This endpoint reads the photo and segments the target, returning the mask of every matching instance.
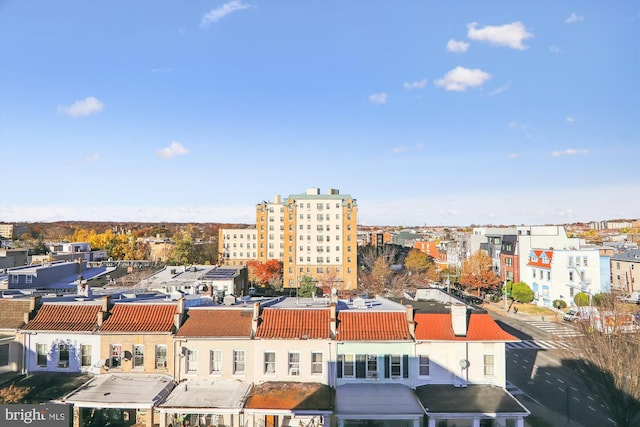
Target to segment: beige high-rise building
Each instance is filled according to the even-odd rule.
[[[226,265],[237,265],[249,259],[254,259],[260,262],[276,259],[283,263],[283,282],[285,288],[297,288],[306,277],[312,278],[320,288],[342,290],[355,290],[357,286],[357,202],[350,195],[341,195],[337,189],[331,189],[325,194],[321,194],[319,188],[310,188],[305,193],[290,195],[283,200],[277,195],[272,202],[263,201],[256,206],[256,230],[220,229],[220,262]]]
[[[13,237],[14,229],[14,225],[12,224],[3,223],[1,224],[0,225],[0,237],[7,239],[12,239]]]

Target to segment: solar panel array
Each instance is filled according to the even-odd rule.
[[[237,269],[223,269],[217,268],[209,271],[204,275],[203,280],[210,280],[229,279],[233,278],[237,273]]]

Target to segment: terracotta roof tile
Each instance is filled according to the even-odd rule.
[[[468,316],[469,322],[466,336],[456,336],[453,331],[452,325],[451,314],[431,313],[416,313],[414,319],[416,323],[415,334],[416,340],[451,341],[518,341],[520,340],[503,330],[491,317],[489,314],[472,314]]]
[[[97,314],[101,309],[101,305],[81,305],[59,304],[44,304],[38,311],[34,319],[28,322],[21,330],[42,331],[82,331],[91,332],[95,330],[97,326]]]
[[[0,329],[16,329],[22,327],[24,324],[24,314],[30,312],[31,301],[26,300],[0,299]]]
[[[532,250],[533,254],[534,254],[535,258],[529,258],[527,265],[532,266],[544,268],[550,268],[551,266],[553,255],[554,254],[553,250]]]
[[[372,340],[376,341],[399,340],[412,340],[409,330],[406,312],[374,312],[352,311],[340,311],[338,315],[338,333],[337,337],[339,341],[354,340]]]
[[[331,410],[333,405],[333,394],[330,387],[326,384],[314,383],[284,382],[266,382],[264,383],[255,385],[245,405],[245,409],[271,409],[294,410]]]
[[[185,321],[178,331],[176,335],[182,337],[251,337],[253,310],[243,309],[223,309],[213,308],[211,309],[189,309],[187,313],[187,317]]]
[[[99,332],[116,332],[120,333],[125,332],[172,332],[174,329],[174,316],[177,311],[177,304],[133,304],[123,303],[114,305],[111,315],[99,328]]]
[[[286,309],[266,308],[262,310],[261,318],[261,322],[258,328],[256,338],[282,339],[328,339],[331,337],[330,324],[331,311],[328,309]]]

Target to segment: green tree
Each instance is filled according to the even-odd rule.
[[[533,290],[525,283],[523,282],[517,282],[512,285],[512,289],[511,294],[513,300],[522,303],[530,303],[532,300],[533,302],[534,294]]]
[[[300,283],[300,287],[298,291],[298,295],[302,297],[311,297],[316,295],[317,289],[316,282],[313,277],[305,275],[301,279]]]
[[[425,273],[429,270],[433,263],[431,257],[427,254],[417,249],[411,249],[405,259],[404,263],[404,267],[411,272],[420,274]]]
[[[581,307],[588,306],[589,304],[589,295],[583,292],[578,292],[574,297],[574,301],[576,305]]]

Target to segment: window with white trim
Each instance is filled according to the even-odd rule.
[[[144,368],[144,345],[137,344],[133,346],[133,368]]]
[[[69,349],[69,345],[65,343],[60,343],[58,346],[58,368],[69,368],[69,355],[70,357]]]
[[[216,349],[214,350],[210,350],[210,374],[222,374],[222,350]]]
[[[112,344],[110,347],[110,368],[120,368],[121,366],[122,352],[122,345],[118,344]]]
[[[390,370],[391,378],[401,378],[402,376],[402,359],[401,355],[391,355],[390,358]]]
[[[37,365],[41,367],[43,367],[47,366],[47,360],[48,346],[49,345],[40,343],[36,345],[37,361]]]
[[[378,378],[378,356],[374,354],[367,354],[366,357],[366,377],[369,378]]]
[[[197,355],[197,350],[191,349],[187,349],[185,356],[186,364],[185,369],[186,367],[186,373],[196,373],[197,371],[198,358]]]
[[[156,369],[167,369],[167,358],[168,350],[167,345],[156,345],[155,350],[155,359]]]
[[[430,359],[428,355],[419,355],[419,375],[422,376],[429,376],[430,374]]]
[[[495,366],[494,355],[490,354],[486,354],[485,356],[484,354],[484,375],[487,376],[494,376],[495,374]]]
[[[81,366],[83,367],[87,367],[91,366],[92,360],[92,345],[83,344],[82,346],[81,344]]]
[[[311,373],[314,374],[322,374],[323,372],[323,353],[321,352],[312,352],[311,359]]]
[[[233,353],[234,360],[233,369],[233,375],[243,375],[245,372],[246,361],[246,357],[245,350],[234,350]]]
[[[264,354],[264,374],[271,375],[275,374],[276,372],[276,353],[273,351],[265,351]]]
[[[288,374],[292,376],[299,376],[300,374],[300,353],[298,352],[289,352],[288,357]]]

